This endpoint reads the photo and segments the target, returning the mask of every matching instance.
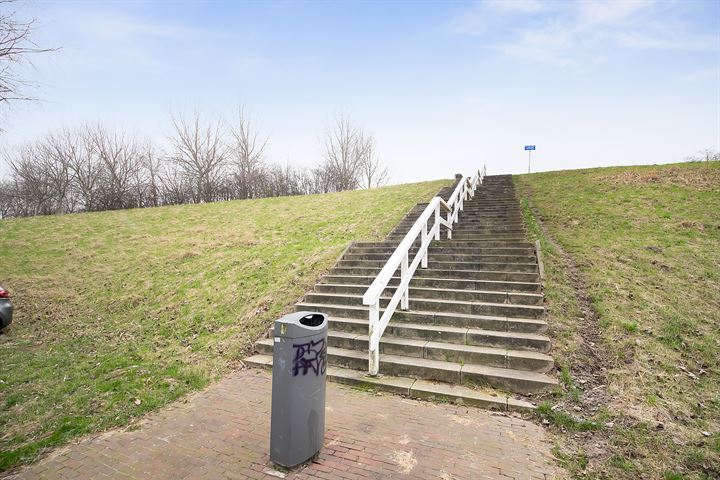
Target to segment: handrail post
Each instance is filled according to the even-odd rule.
[[[435,210],[435,223],[433,224],[437,225],[437,228],[435,232],[435,240],[438,241],[441,239],[440,233],[440,229],[441,229],[439,224],[441,216],[440,209],[440,204],[438,203]]]
[[[407,252],[402,261],[401,266],[401,275],[399,288],[404,282],[407,275],[408,267],[408,259],[409,255]],[[403,293],[401,299],[401,310],[409,310],[409,285]]]
[[[422,227],[421,234],[421,245],[424,245],[428,235],[427,226],[427,222],[425,222]],[[426,249],[421,260],[421,268],[427,268],[428,261],[427,260],[427,249]],[[407,258],[406,256],[406,260],[407,262]]]
[[[369,348],[368,373],[372,376],[377,376],[379,369],[379,340],[375,339],[377,330],[379,327],[379,299],[377,302],[369,306]]]
[[[452,212],[448,212],[447,215],[447,221],[452,227],[453,221],[453,217],[454,213]],[[448,228],[447,231],[447,238],[448,240],[452,239],[452,228]]]

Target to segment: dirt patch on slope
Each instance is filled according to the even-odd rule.
[[[547,242],[551,244],[561,258],[565,272],[574,289],[576,298],[581,312],[581,317],[577,318],[578,332],[580,336],[580,344],[578,350],[578,360],[573,366],[573,380],[579,384],[584,391],[581,397],[582,404],[587,407],[588,413],[594,413],[601,407],[609,403],[610,398],[607,392],[607,368],[608,362],[601,347],[601,336],[598,324],[599,317],[592,304],[586,283],[581,272],[573,259],[552,236],[542,223],[542,218],[530,203],[529,205]]]

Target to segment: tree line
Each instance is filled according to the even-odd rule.
[[[241,107],[234,121],[207,120],[197,112],[190,116],[172,116],[172,132],[168,139],[168,146],[162,149],[147,140],[100,125],[88,125],[60,130],[28,144],[2,152],[10,176],[0,180],[0,218],[97,211],[292,195],[312,194],[381,186],[388,181],[388,170],[378,159],[374,138],[356,125],[345,115],[340,115],[324,136],[322,161],[312,169],[269,163],[265,157],[270,138],[260,136]]]

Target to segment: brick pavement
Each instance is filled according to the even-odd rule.
[[[358,391],[333,383],[328,384],[325,444],[317,460],[286,474],[274,470],[268,459],[271,377],[268,371],[244,370],[232,374],[208,389],[149,416],[132,429],[112,431],[87,438],[53,453],[9,478],[16,479],[266,479],[333,479],[356,480],[383,479],[554,479],[559,473],[554,464],[544,429],[528,421],[469,407],[416,401],[393,395],[377,395]]]

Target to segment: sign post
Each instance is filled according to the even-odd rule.
[[[533,151],[537,148],[536,147],[535,145],[525,145],[524,150],[528,151],[528,173],[530,173],[530,169],[531,153]]]

